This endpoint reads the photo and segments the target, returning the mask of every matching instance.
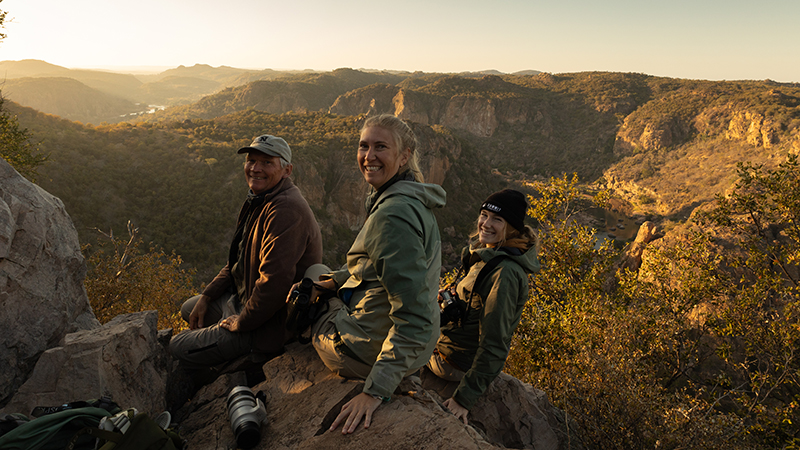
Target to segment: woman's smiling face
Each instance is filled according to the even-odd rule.
[[[399,169],[407,163],[410,156],[410,149],[400,150],[397,146],[397,142],[391,132],[385,128],[372,126],[363,130],[360,138],[357,156],[358,166],[366,181],[376,190],[398,173]]]
[[[504,239],[507,227],[507,223],[505,219],[499,215],[490,211],[485,210],[481,210],[478,222],[478,236],[480,244],[489,245],[494,245]]]

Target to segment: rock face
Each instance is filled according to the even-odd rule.
[[[778,140],[774,122],[770,118],[765,118],[762,114],[745,111],[737,111],[731,118],[726,134],[726,138],[743,140],[757,147],[771,148]]]
[[[568,423],[563,412],[553,407],[549,402],[545,393],[504,373],[500,373],[476,404],[469,416],[470,424],[481,432],[482,436],[494,444],[507,448],[520,448],[551,449],[566,448],[577,449],[581,447],[577,438],[570,434],[569,430],[575,430],[576,426]],[[438,401],[450,398],[457,387],[458,383],[445,381],[437,377],[427,369],[423,369],[421,376],[422,386],[436,397]]]
[[[551,449],[568,448],[561,414],[547,402],[545,394],[506,375],[499,377],[475,407],[471,417],[471,425],[465,426],[441,406],[441,398],[434,390],[426,390],[412,377],[402,383],[390,402],[378,407],[369,430],[361,428],[351,435],[342,435],[340,431],[328,431],[343,404],[363,390],[363,382],[344,379],[333,374],[323,365],[311,346],[289,346],[286,353],[262,366],[267,380],[253,388],[254,392],[263,391],[267,394],[267,421],[263,428],[259,449],[358,449],[370,448],[393,449],[478,449],[521,448]],[[180,420],[180,433],[189,440],[189,448],[226,449],[234,447],[234,437],[227,419],[226,395],[231,387],[242,383],[243,376],[224,375],[211,385],[202,389],[176,417]]]
[[[410,90],[386,84],[377,84],[354,90],[338,97],[329,109],[330,113],[343,115],[376,114],[386,113],[395,115],[404,120],[424,125],[439,125],[465,131],[478,137],[491,137],[501,124],[524,124],[541,120],[542,113],[539,107],[530,99],[516,98],[512,95],[507,98],[488,98],[457,94],[449,97]],[[494,87],[501,91],[512,89],[510,84],[495,76],[487,76],[477,80],[468,81],[469,84],[483,87]],[[454,82],[445,79],[444,84]]]
[[[13,393],[25,380],[44,351],[56,345],[70,332],[96,328],[100,326],[93,314],[83,285],[86,267],[80,248],[77,233],[61,201],[19,175],[10,165],[0,158],[0,311],[0,330],[0,405],[5,404]]]
[[[121,408],[133,407],[154,417],[165,409],[166,385],[171,362],[166,349],[157,339],[157,311],[147,311],[139,313],[121,315],[97,329],[76,332],[67,335],[62,346],[49,349],[39,359],[31,375],[4,409],[6,413],[19,412],[27,414],[36,406],[56,406],[70,401],[87,400],[109,395]]]
[[[640,227],[635,240],[622,256],[617,268],[622,268],[636,271],[642,266],[642,256],[649,243],[663,236],[658,231],[656,225],[652,222],[646,220]]]

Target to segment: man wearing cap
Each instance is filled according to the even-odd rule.
[[[285,328],[286,312],[286,298],[293,283],[300,281],[308,268],[321,262],[322,246],[320,229],[308,204],[290,178],[292,172],[291,149],[283,139],[270,135],[260,135],[247,147],[241,148],[238,153],[246,153],[244,171],[249,190],[248,195],[241,209],[226,265],[206,287],[202,294],[191,298],[184,303],[181,310],[182,317],[189,323],[190,329],[173,337],[169,345],[171,353],[188,369],[214,366],[253,352],[274,356],[282,351],[287,335]]]

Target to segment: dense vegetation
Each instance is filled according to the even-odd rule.
[[[31,134],[26,128],[22,128],[15,116],[11,115],[4,107],[4,99],[0,96],[0,156],[21,174],[31,181],[35,181],[37,174],[37,168],[47,161],[47,156],[41,153],[38,148],[32,140]]]
[[[187,327],[180,315],[181,302],[195,294],[192,281],[193,271],[181,268],[182,260],[176,253],[167,254],[161,249],[152,246],[143,250],[141,239],[138,235],[138,230],[129,223],[126,235],[121,236],[97,231],[100,236],[94,248],[88,245],[83,248],[89,269],[85,283],[87,294],[96,317],[102,323],[106,323],[118,315],[126,313],[150,310],[158,310],[158,329],[172,328],[175,333]]]
[[[800,167],[795,156],[772,171],[746,163],[739,166],[738,182],[729,196],[718,196],[715,205],[698,214],[685,228],[649,245],[640,270],[621,269],[619,252],[607,244],[597,246],[591,230],[569,219],[580,204],[576,179],[555,179],[539,186],[545,195],[532,201],[530,213],[543,224],[542,271],[532,279],[533,289],[506,366],[507,372],[540,388],[577,423],[583,443],[590,448],[799,448],[800,440],[800,358],[797,353],[800,336],[800,292],[797,285],[800,266]]]

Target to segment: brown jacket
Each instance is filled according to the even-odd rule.
[[[244,259],[244,279],[247,297],[239,299],[245,303],[239,321],[240,332],[256,331],[255,350],[270,353],[281,350],[285,342],[286,298],[292,285],[301,280],[307,268],[322,261],[322,242],[320,230],[312,211],[298,189],[289,178],[285,178],[266,195],[264,207],[257,216],[254,224],[242,238]],[[231,273],[232,261],[226,265],[205,289],[203,293],[214,299],[226,293],[236,291]],[[247,203],[244,203],[237,222],[237,229],[247,215]]]

